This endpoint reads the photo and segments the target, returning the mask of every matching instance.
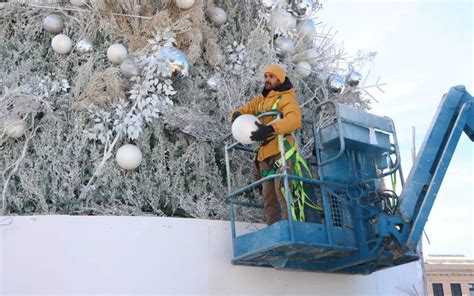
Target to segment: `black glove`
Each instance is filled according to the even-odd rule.
[[[233,113],[232,116],[231,122],[233,123],[235,120],[236,119],[240,116],[243,115],[238,111],[237,111]]]
[[[257,121],[254,123],[258,126],[258,130],[255,131],[251,133],[250,139],[253,141],[263,142],[266,141],[269,136],[275,131],[273,127],[270,125],[265,125],[261,124]]]

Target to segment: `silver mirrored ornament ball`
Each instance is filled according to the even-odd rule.
[[[120,67],[120,71],[124,77],[129,78],[139,75],[140,71],[140,69],[138,65],[133,58],[127,58],[121,63]]]
[[[261,0],[258,2],[261,8],[264,12],[269,12],[273,10],[277,5],[278,4],[278,0]]]
[[[287,37],[279,37],[275,40],[274,45],[275,49],[279,55],[283,57],[287,57],[293,54],[295,50],[295,47],[294,42],[291,38]]]
[[[353,71],[346,77],[346,84],[351,87],[355,87],[358,86],[362,79],[362,76],[359,72]]]
[[[329,76],[327,82],[327,86],[330,92],[334,94],[339,94],[344,90],[345,82],[343,78],[339,75],[337,74],[333,74]]]
[[[172,47],[163,47],[159,53],[158,58],[166,62],[168,66],[169,71],[169,75],[173,78],[178,78],[178,79],[186,77],[189,75],[189,65],[185,55],[182,51],[176,48]]]
[[[310,17],[313,11],[313,0],[289,0],[288,7],[288,11],[294,16],[299,19],[303,19],[308,18]]]
[[[208,88],[212,90],[216,90],[220,87],[221,87],[223,83],[222,79],[215,75],[213,75],[208,78],[207,83]]]
[[[76,46],[76,51],[80,54],[84,54],[91,53],[93,50],[93,44],[91,40],[87,39],[83,39],[79,41]]]

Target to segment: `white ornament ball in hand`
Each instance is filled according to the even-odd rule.
[[[121,63],[120,67],[120,71],[124,77],[129,78],[139,75],[140,71],[140,69],[138,65],[133,58],[127,58]]]
[[[80,7],[85,5],[87,4],[87,0],[70,0],[70,2],[72,5]]]
[[[73,44],[71,39],[67,36],[63,34],[57,34],[52,40],[52,41],[51,45],[54,51],[60,54],[66,54],[70,52],[72,48]]]
[[[110,61],[115,64],[120,64],[126,59],[128,54],[127,50],[124,45],[120,44],[117,43],[110,46],[107,51],[107,56],[109,60]]]
[[[192,7],[194,5],[195,1],[196,0],[176,0],[176,5],[181,9],[188,9]]]
[[[259,129],[255,122],[259,122],[258,118],[253,115],[248,114],[244,114],[236,118],[232,125],[232,134],[235,140],[243,144],[251,144],[255,142],[250,139],[251,133]]]
[[[297,30],[298,34],[304,41],[309,43],[313,41],[316,35],[316,27],[314,21],[310,19],[302,21],[301,21],[297,23]]]
[[[223,9],[218,7],[214,7],[211,11],[211,13],[210,15],[213,22],[216,26],[220,26],[226,23],[227,21],[227,14]]]
[[[51,33],[56,34],[60,33],[64,27],[64,23],[62,17],[56,14],[52,14],[47,16],[43,19],[43,28],[47,31]]]
[[[297,63],[295,67],[295,70],[298,75],[303,78],[308,77],[311,73],[311,65],[306,61],[301,61]]]
[[[137,168],[140,164],[142,160],[142,153],[140,149],[136,146],[131,144],[125,144],[119,148],[116,154],[116,160],[119,166],[124,169],[127,170],[132,170]]]
[[[6,125],[5,134],[10,137],[15,139],[19,138],[24,135],[24,134],[27,128],[26,125],[27,124],[23,121],[15,121],[17,122],[13,122]]]

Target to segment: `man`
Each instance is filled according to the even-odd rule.
[[[276,162],[281,158],[278,141],[278,134],[284,135],[285,152],[295,146],[295,139],[289,134],[300,128],[302,124],[301,110],[296,99],[296,94],[292,84],[286,76],[285,70],[280,65],[270,65],[264,69],[264,89],[259,95],[243,106],[232,113],[232,121],[242,114],[249,114],[258,115],[264,112],[273,111],[278,111],[281,115],[281,119],[273,121],[275,116],[265,116],[260,119],[261,123],[255,122],[258,126],[258,130],[252,133],[251,140],[260,142],[256,163],[263,177],[275,173],[274,167]],[[275,179],[263,183],[262,190],[266,223],[270,225],[282,219],[288,219],[288,213],[285,198],[280,189],[280,179]],[[289,160],[286,164],[290,164]],[[291,167],[289,167],[291,173]]]

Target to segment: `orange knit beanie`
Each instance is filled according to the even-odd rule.
[[[264,73],[271,73],[275,75],[281,83],[284,83],[286,75],[285,70],[280,66],[276,64],[275,64],[267,66],[264,70]]]

